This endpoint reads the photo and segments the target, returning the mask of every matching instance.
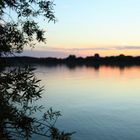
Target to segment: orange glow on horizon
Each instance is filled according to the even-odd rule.
[[[116,56],[121,54],[135,56],[140,56],[140,50],[93,50],[95,51],[91,50],[93,51],[89,50],[84,50],[86,51],[80,51],[78,54],[78,56],[82,55],[80,56],[86,56],[84,57],[94,55],[96,53],[100,54],[100,56]]]
[[[82,56],[80,57],[92,56],[96,53],[97,53],[101,56],[117,56],[121,54],[135,56],[140,56],[140,46],[104,46],[94,46],[96,45],[90,46],[88,45],[84,47],[83,45],[81,46],[70,46],[72,47],[66,46],[62,46],[58,45],[51,47],[47,45],[41,44],[37,44],[36,47],[31,49],[32,48],[26,47],[27,52],[28,51],[34,52],[39,52],[41,54],[46,53],[46,57],[48,52],[49,53],[51,57],[66,57],[71,54],[75,55],[79,57]]]

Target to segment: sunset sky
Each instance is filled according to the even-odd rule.
[[[24,52],[25,55],[34,55],[40,57],[40,56],[65,57],[70,54],[74,54],[78,56],[94,55],[94,53],[98,53],[102,56],[111,55],[117,55],[122,53],[128,55],[140,55],[140,0],[55,0],[54,3],[56,4],[55,9],[55,14],[58,20],[55,24],[51,23],[46,23],[42,21],[44,20],[39,19],[39,23],[47,33],[46,35],[47,39],[47,44],[37,44],[35,49],[29,49]]]

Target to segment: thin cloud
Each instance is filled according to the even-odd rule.
[[[59,48],[53,47],[49,47],[48,50],[53,50],[57,51],[55,50],[59,51],[63,51],[61,50],[66,51],[66,50],[69,51],[79,51],[92,50],[110,50],[113,48],[102,47],[98,47],[94,48],[96,47],[90,48]]]
[[[52,50],[59,51],[96,51],[100,50],[98,51],[103,50],[140,50],[140,46],[118,46],[114,47],[95,47],[91,48],[93,47],[87,48],[64,48],[50,47],[49,46],[48,50],[54,51]]]
[[[20,54],[14,54],[17,56],[23,56],[38,57],[55,57],[60,58],[58,57],[63,58],[64,58],[68,56],[69,54],[69,53],[62,51],[41,51],[33,50],[35,51],[31,50],[25,50]]]
[[[124,46],[120,47],[116,47],[113,49],[120,50],[140,50],[140,46]]]

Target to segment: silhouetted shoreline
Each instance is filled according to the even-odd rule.
[[[118,56],[112,56],[100,57],[99,54],[95,54],[94,56],[89,56],[85,58],[81,57],[77,57],[74,55],[70,55],[66,58],[56,58],[50,57],[44,58],[28,57],[24,56],[20,57],[6,57],[1,59],[0,61],[2,61],[6,60],[8,64],[16,65],[21,64],[27,64],[25,65],[32,64],[41,64],[49,66],[66,65],[69,67],[82,66],[91,66],[98,67],[102,65],[111,66],[117,66],[121,67],[128,66],[132,66],[137,65],[135,66],[140,66],[140,56],[135,57],[131,56],[120,55]]]

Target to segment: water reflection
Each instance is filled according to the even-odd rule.
[[[43,86],[42,88],[39,83],[41,81],[36,78],[36,77],[34,73],[34,69],[30,67],[23,68],[21,67],[16,68],[12,67],[13,68],[6,68],[6,70],[0,72],[0,92],[1,90],[0,99],[0,139],[4,140],[13,139],[22,139],[29,140],[29,137],[30,139],[34,133],[34,135],[38,135],[41,137],[38,139],[42,139],[41,135],[42,136],[49,139],[54,140],[69,140],[72,134],[73,133],[67,133],[59,131],[60,130],[55,127],[55,124],[59,116],[61,116],[60,112],[59,111],[55,111],[51,108],[47,110],[47,107],[45,107],[45,113],[41,112],[43,109],[43,105],[37,102],[41,98],[41,94],[43,90]]]
[[[130,140],[134,139],[136,140],[140,139],[139,133],[140,125],[140,90],[139,86],[140,80],[140,67],[136,66],[130,67],[122,67],[124,68],[117,67],[101,66],[97,69],[94,67],[85,66],[79,67],[75,67],[71,69],[65,65],[66,66],[50,67],[42,66],[38,66],[36,72],[39,78],[42,79],[42,84],[46,85],[46,94],[44,94],[42,102],[46,106],[50,104],[57,109],[61,111],[63,115],[58,124],[62,130],[75,130],[77,133],[73,136],[75,140],[79,140],[94,139],[103,140],[105,139],[110,140],[114,139],[123,140]]]

